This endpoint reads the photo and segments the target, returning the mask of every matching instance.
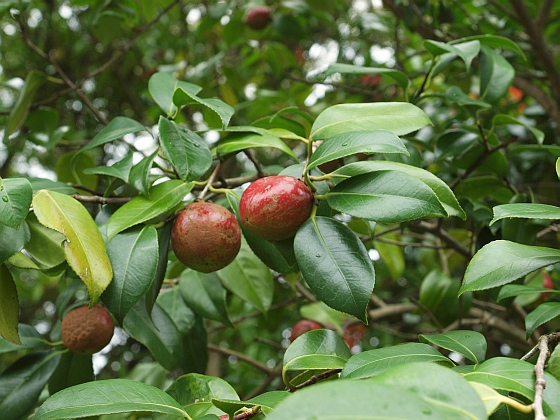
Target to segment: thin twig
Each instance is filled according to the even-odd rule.
[[[93,196],[86,196],[75,194],[71,194],[72,197],[80,202],[87,203],[92,203],[105,205],[106,204],[124,204],[132,200],[134,197],[104,197],[95,195]]]
[[[232,356],[253,366],[260,370],[269,374],[273,372],[272,368],[271,368],[264,364],[242,353],[229,349],[210,343],[207,344],[208,350],[220,353],[228,356]]]
[[[304,382],[292,388],[288,389],[288,392],[294,392],[301,389],[312,385],[317,383],[322,380],[328,378],[332,376],[340,373],[343,369],[332,369],[327,371],[326,371],[319,374],[315,375]]]

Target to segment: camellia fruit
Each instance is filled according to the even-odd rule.
[[[221,269],[231,263],[239,252],[241,244],[241,233],[239,225],[234,215],[224,207],[217,204],[204,202],[193,202],[188,205],[179,214],[174,223],[171,236],[171,242],[173,250],[178,260],[188,267],[201,272],[208,273]]]
[[[303,319],[294,324],[290,337],[290,342],[293,342],[297,338],[303,334],[309,331],[313,330],[322,329],[323,327],[322,325],[314,321],[306,319]]]
[[[246,189],[242,195],[239,206],[239,214],[241,222],[248,232],[263,239],[270,241],[280,241],[292,237],[298,229],[310,216],[313,204],[313,195],[310,188],[302,181],[290,176],[269,176],[255,181]]]
[[[261,30],[265,28],[271,20],[271,11],[269,7],[265,6],[257,6],[250,9],[247,14],[245,18],[246,23],[251,29],[256,30]]]
[[[100,304],[96,304],[91,308],[87,305],[80,306],[69,311],[62,319],[61,330],[62,340],[65,346],[70,350],[76,353],[85,354],[91,354],[96,353],[103,349],[111,340],[114,330],[114,324],[111,316],[107,309]]]

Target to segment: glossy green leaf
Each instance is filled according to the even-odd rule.
[[[185,181],[198,179],[211,167],[212,161],[212,155],[205,141],[195,132],[164,117],[160,117],[158,126],[160,138],[161,148],[180,177]]]
[[[432,189],[423,182],[401,171],[389,170],[381,170],[355,176],[343,181],[326,194],[327,200],[331,207],[341,212],[357,217],[382,223],[399,223],[425,217],[435,217],[448,216]]]
[[[460,354],[474,363],[477,364],[481,363],[486,357],[487,345],[485,337],[482,334],[475,331],[465,330],[455,330],[444,333],[427,335],[423,334],[418,335],[420,341],[434,344],[440,347]]]
[[[186,90],[179,86],[175,91],[173,95],[173,102],[178,108],[192,103],[198,103],[208,108],[218,115],[222,123],[221,129],[226,128],[235,110],[235,109],[221,100],[216,98],[201,98],[194,94],[190,90]]]
[[[113,280],[102,295],[102,299],[105,305],[121,325],[128,311],[137,303],[150,287],[155,275],[159,257],[157,231],[153,226],[143,226],[145,227],[127,231],[114,236],[107,244],[107,251],[113,270]]]
[[[297,157],[291,149],[278,137],[268,130],[256,127],[251,127],[251,131],[238,133],[237,130],[235,131],[226,138],[218,143],[217,150],[218,156],[224,156],[242,151],[251,148],[273,148],[279,150],[293,158],[297,161]],[[226,131],[232,131],[232,127]]]
[[[372,262],[365,247],[355,234],[344,224],[334,219],[322,217],[316,217],[308,220],[302,225],[296,234],[294,242],[294,251],[303,276],[313,293],[322,301],[334,309],[354,315],[363,322],[367,322],[366,309],[373,290],[375,279],[375,274]]]
[[[46,227],[39,223],[34,212],[29,214],[26,221],[31,235],[31,239],[25,246],[25,250],[33,259],[34,263],[36,263],[39,269],[50,269],[61,264],[65,261],[65,256],[62,244],[65,240],[65,236],[57,231]]]
[[[17,229],[12,228],[5,225],[0,224],[0,263],[3,263],[15,254],[22,250],[26,244],[30,239],[30,231],[28,226],[25,222]]]
[[[187,305],[197,313],[205,318],[212,319],[227,325],[231,325],[227,311],[226,304],[226,290],[222,285],[218,276],[216,273],[203,273],[193,270],[187,269],[181,273],[179,281],[179,288],[182,296]]]
[[[468,71],[469,71],[473,59],[479,54],[480,48],[480,42],[477,40],[468,41],[457,44],[445,43],[432,40],[426,40],[424,43],[424,47],[435,57],[439,56],[446,53],[451,53],[461,58],[464,62]]]
[[[145,412],[162,413],[191,420],[179,403],[163,391],[158,388],[136,381],[125,379],[108,379],[85,383],[63,390],[48,398],[39,409],[33,420],[50,420],[69,419],[109,414],[133,412]]]
[[[5,125],[5,130],[4,137],[7,138],[21,128],[25,121],[34,97],[38,90],[45,82],[47,78],[47,75],[37,70],[31,70],[27,75],[24,85],[20,91],[15,103],[11,109],[8,119]]]
[[[496,48],[508,49],[513,51],[522,56],[523,59],[526,59],[524,52],[522,50],[515,42],[508,38],[501,36],[486,34],[481,35],[476,35],[462,38],[451,42],[452,46],[453,45],[460,42],[479,41],[481,45],[484,45],[489,47]]]
[[[268,267],[255,256],[245,241],[243,241],[240,251],[234,261],[224,268],[216,272],[223,286],[236,295],[247,302],[251,303],[255,308],[264,313],[269,309],[271,304],[274,290],[272,273]]]
[[[466,94],[457,86],[452,86],[447,89],[445,93],[445,97],[448,102],[452,104],[456,104],[460,106],[474,106],[484,108],[489,108],[492,106],[488,103],[477,99],[472,98]]]
[[[545,287],[535,287],[524,285],[508,284],[501,288],[496,301],[500,301],[504,299],[517,296],[530,295],[537,295],[543,293],[549,293],[560,294],[560,290],[544,288]]]
[[[534,370],[534,365],[528,362],[512,358],[498,357],[494,357],[477,366],[473,372],[468,373],[464,376],[466,380],[482,383],[496,390],[512,392],[519,394],[532,401],[534,397],[534,385],[535,381]],[[554,411],[560,410],[560,399],[557,398],[560,393],[560,382],[546,371],[545,373],[546,387],[543,394],[545,413],[550,409]]]
[[[496,206],[493,209],[494,217],[490,223],[490,225],[501,219],[508,218],[526,218],[535,219],[556,220],[560,219],[560,208],[555,206],[543,204],[531,203],[514,203],[512,204],[504,204]]]
[[[465,292],[489,289],[509,283],[535,270],[560,261],[560,251],[555,249],[525,245],[502,240],[498,240],[489,243],[479,250],[471,260],[466,270],[462,286],[459,291],[459,295]]]
[[[88,153],[72,152],[60,157],[56,164],[56,173],[58,180],[69,184],[78,185],[94,190],[97,189],[98,177],[94,175],[85,173],[84,170],[88,168],[95,168],[96,164],[92,155]]]
[[[560,380],[560,346],[556,346],[552,352],[547,362],[547,365],[546,370],[558,380]]]
[[[180,88],[195,95],[203,88],[194,84],[178,80],[168,73],[161,72],[157,72],[150,77],[148,84],[148,89],[152,97],[161,109],[165,112],[167,116],[172,116],[176,113],[177,109],[173,102],[173,96],[176,89]]]
[[[335,171],[336,175],[341,175],[354,176],[371,172],[386,170],[399,171],[411,176],[421,181],[430,187],[449,216],[456,216],[465,219],[466,215],[454,194],[447,184],[438,177],[427,170],[398,162],[382,161],[375,161],[367,161],[350,163]]]
[[[155,276],[150,288],[145,295],[145,306],[149,315],[152,309],[155,304],[156,300],[159,295],[166,276],[166,272],[168,264],[168,256],[170,245],[170,241],[173,225],[173,223],[168,223],[158,229],[158,242],[159,254],[157,267]]]
[[[448,368],[432,363],[423,363],[415,362],[396,366],[370,379],[373,382],[384,384],[408,391],[418,396],[424,401],[437,407],[439,411],[445,413],[446,419],[476,419],[483,420],[487,419],[485,406],[477,393],[461,375]]]
[[[375,130],[386,130],[398,135],[402,135],[410,133],[431,124],[430,119],[421,109],[410,103],[388,102],[378,103],[342,104],[332,106],[323,111],[317,118],[312,126],[310,139],[313,141],[332,137],[345,132]]]
[[[122,137],[128,134],[146,130],[146,128],[140,123],[130,118],[119,116],[111,120],[108,125],[103,128],[87,145],[80,149],[80,153],[94,148]]]
[[[21,178],[14,178],[4,179],[0,178],[0,223],[15,229],[19,228],[29,212],[33,194],[31,185],[27,179]]]
[[[498,114],[493,117],[492,122],[493,126],[504,125],[521,125],[530,131],[536,138],[539,145],[543,144],[545,136],[544,132],[532,126],[527,124],[520,120],[509,115],[503,114]]]
[[[319,329],[306,332],[294,340],[286,350],[283,360],[282,376],[286,385],[292,387],[298,384],[289,379],[289,373],[296,371],[342,369],[347,361],[351,356],[350,350],[346,344],[336,332],[326,329]]]
[[[322,383],[302,389],[281,402],[271,414],[267,416],[267,420],[301,420],[318,419],[341,420],[385,420],[390,419],[413,420],[442,420],[448,418],[434,404],[428,403],[414,393],[398,387],[372,381],[335,381]]]
[[[130,184],[137,190],[149,199],[149,177],[150,173],[154,160],[158,153],[160,149],[156,149],[151,155],[145,157],[139,162],[130,169],[129,178]]]
[[[487,47],[483,46],[481,49],[480,60],[480,98],[489,102],[494,102],[504,96],[512,82],[515,75],[515,70],[505,58],[495,51]]]
[[[92,168],[87,168],[83,170],[84,174],[90,174],[103,175],[117,178],[125,182],[128,182],[129,175],[132,165],[133,154],[129,152],[124,158],[110,166],[100,166]]]
[[[22,344],[18,332],[19,303],[17,290],[11,273],[5,264],[0,264],[0,335],[5,339],[15,344]]]
[[[541,304],[535,309],[526,316],[525,320],[526,334],[527,338],[529,338],[533,331],[541,325],[559,316],[560,316],[560,302],[546,302]]]
[[[138,196],[118,209],[110,218],[107,224],[107,238],[110,239],[118,233],[128,228],[162,215],[171,211],[180,204],[187,194],[193,189],[193,183],[185,183],[179,180],[170,180],[156,185],[150,188],[150,199],[143,196]]]
[[[92,355],[80,354],[69,351],[68,352],[61,354],[60,362],[50,378],[48,384],[49,393],[52,395],[61,390],[72,386],[87,382],[94,381],[95,379],[93,368]]]
[[[322,143],[310,157],[307,169],[310,170],[324,163],[348,156],[358,153],[400,153],[408,155],[409,153],[399,137],[390,132],[382,130],[375,130],[371,131],[360,131],[340,134],[332,137]]]
[[[434,269],[428,273],[421,283],[419,299],[422,306],[431,312],[435,316],[442,326],[447,326],[457,319],[459,312],[459,305],[457,297],[457,293],[460,287],[460,280],[452,277],[438,269]]]
[[[431,346],[421,343],[407,343],[401,345],[365,351],[357,354],[351,357],[346,364],[341,374],[341,378],[355,379],[373,377],[397,365],[415,362],[435,362],[452,367],[454,363]]]
[[[45,345],[43,336],[37,332],[37,331],[33,326],[26,324],[22,324],[20,323],[18,327],[18,332],[20,340],[22,344],[16,344],[1,337],[0,338],[0,354],[15,351],[22,351],[31,350]],[[0,272],[2,269],[0,267]]]
[[[63,234],[66,238],[62,245],[67,262],[84,283],[88,290],[92,304],[96,302],[99,297],[111,281],[113,276],[111,265],[105,249],[105,244],[97,226],[83,205],[70,196],[47,190],[41,190],[33,197],[33,208],[39,222],[48,228],[53,229]]]
[[[340,63],[330,64],[325,72],[325,76],[329,76],[336,73],[349,74],[380,74],[388,76],[396,82],[402,89],[407,89],[410,83],[408,78],[405,73],[394,69],[370,67],[364,67],[353,65]]]
[[[0,410],[3,420],[19,420],[23,418],[26,413],[34,407],[37,402],[42,391],[58,364],[60,359],[60,352],[42,352],[32,353],[22,357],[17,360],[5,369],[0,376]]]
[[[484,384],[477,382],[471,381],[469,383],[474,390],[478,394],[484,405],[488,416],[493,413],[500,404],[509,399],[490,387]]]

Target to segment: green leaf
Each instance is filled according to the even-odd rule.
[[[385,420],[390,419],[413,420],[442,420],[448,418],[433,404],[427,402],[412,392],[398,387],[372,381],[330,381],[305,388],[295,393],[281,402],[271,414],[267,416],[267,420],[303,420],[318,419],[341,420]]]
[[[202,88],[194,84],[178,80],[168,73],[161,72],[157,72],[150,77],[148,84],[148,89],[152,97],[161,109],[165,112],[167,116],[172,116],[176,113],[177,109],[173,103],[173,96],[176,89],[180,88],[194,95],[196,95]]]
[[[48,387],[49,392],[51,395],[63,389],[86,382],[94,381],[95,379],[93,368],[92,357],[91,355],[75,353],[69,350],[68,352],[61,354],[60,362],[55,370],[52,374],[49,380]]]
[[[130,118],[119,116],[111,120],[108,125],[103,128],[87,145],[81,148],[79,153],[89,150],[122,137],[129,134],[141,131],[146,131],[146,128],[140,123]]]
[[[32,102],[35,95],[39,88],[43,85],[47,78],[47,75],[37,70],[32,70],[27,75],[24,85],[20,91],[16,101],[11,110],[6,123],[4,137],[6,139],[22,127],[26,119]]]
[[[493,117],[492,122],[492,126],[505,125],[521,125],[530,131],[536,138],[539,145],[543,145],[544,140],[545,136],[544,132],[540,130],[525,123],[524,122],[509,115],[503,114],[498,114]]]
[[[451,86],[446,90],[445,95],[446,100],[451,104],[456,104],[460,106],[475,106],[483,108],[489,108],[492,106],[488,103],[477,99],[472,98],[464,93],[458,86]]]
[[[556,173],[559,179],[560,179],[560,159],[559,157],[556,161],[556,166],[555,164],[556,169]]]
[[[402,142],[399,137],[390,132],[382,130],[375,130],[371,131],[359,131],[347,133],[343,133],[330,138],[322,143],[312,155],[306,168],[310,170],[324,163],[348,156],[358,153],[400,153],[409,155],[408,151]]]
[[[457,297],[457,293],[460,287],[460,280],[452,277],[438,269],[434,269],[428,273],[421,283],[420,290],[420,303],[434,315],[443,326],[447,326],[457,319],[459,312],[459,305]],[[465,301],[462,305],[466,305]]]
[[[29,212],[33,193],[31,185],[28,180],[21,178],[16,178],[2,179],[0,176],[0,223],[15,229],[19,228]]]
[[[167,157],[181,179],[186,181],[198,179],[211,167],[212,161],[212,155],[205,141],[199,135],[185,127],[178,124],[164,117],[160,117],[159,124],[158,123],[161,147],[164,153]]]
[[[219,142],[217,148],[217,152],[219,156],[224,156],[251,148],[273,148],[279,150],[293,158],[297,161],[298,159],[292,150],[277,136],[268,130],[256,127],[251,127],[251,131],[246,130],[237,130],[233,131],[233,128],[245,128],[243,127],[231,127],[226,131],[236,133],[234,134],[230,134],[226,139]],[[238,133],[238,131],[246,131],[243,133]]]
[[[216,273],[203,273],[193,270],[187,269],[181,273],[179,281],[179,287],[181,294],[187,305],[197,313],[205,318],[211,319],[231,326],[226,306],[226,290],[222,285],[218,276]]]
[[[56,173],[58,180],[70,184],[75,184],[94,190],[97,188],[98,178],[97,176],[85,173],[84,170],[88,168],[94,168],[96,165],[92,155],[88,153],[82,153],[79,151],[66,154],[59,158],[56,164]]]
[[[284,355],[283,362],[282,376],[285,384],[291,388],[299,384],[297,382],[288,378],[288,373],[293,372],[316,370],[342,369],[347,361],[351,356],[350,350],[346,344],[336,332],[325,329],[308,331],[297,338],[290,344]]]
[[[443,348],[460,354],[474,363],[477,364],[481,363],[486,357],[487,345],[485,337],[482,334],[475,331],[457,330],[439,334],[429,334],[431,335],[422,334],[418,335],[421,342],[428,342]]]
[[[512,204],[506,204],[495,206],[493,209],[494,217],[490,223],[490,225],[501,219],[508,218],[526,218],[535,219],[556,220],[560,219],[560,208],[555,206],[543,204],[531,203],[514,203]]]
[[[62,246],[65,236],[57,231],[46,227],[39,223],[34,212],[28,215],[26,222],[29,227],[31,238],[29,242],[25,245],[25,250],[33,259],[39,269],[45,270],[50,269],[61,264],[65,261],[65,254]]]
[[[431,124],[429,117],[419,108],[410,103],[387,102],[383,103],[340,104],[329,107],[319,115],[312,126],[310,139],[314,141],[329,138],[345,132],[375,130],[387,130],[396,135],[402,135],[410,133]]]
[[[22,345],[18,332],[19,303],[17,290],[11,273],[5,264],[0,264],[0,335],[12,343]]]
[[[421,181],[430,187],[449,216],[456,216],[464,220],[466,215],[449,186],[437,176],[426,170],[416,167],[397,162],[383,161],[375,161],[356,162],[345,165],[334,172],[338,175],[346,175],[351,177],[362,174],[377,171],[387,170],[400,171]]]
[[[231,292],[247,302],[252,304],[255,308],[264,313],[267,312],[271,305],[274,289],[274,283],[272,274],[269,268],[256,257],[247,244],[243,239],[241,248],[237,256],[231,264],[216,272],[223,286]]]
[[[406,74],[400,71],[386,68],[366,67],[340,63],[330,64],[325,72],[325,76],[329,76],[336,73],[349,74],[382,74],[387,76],[394,80],[400,87],[406,90],[409,86],[410,82]]]
[[[18,332],[21,344],[16,344],[0,337],[0,354],[7,353],[15,351],[23,351],[30,350],[35,348],[40,347],[45,345],[43,336],[37,332],[35,328],[30,325],[20,323],[18,327]],[[1,273],[2,268],[0,268]]]
[[[473,372],[464,375],[465,379],[484,384],[496,390],[512,392],[522,395],[530,401],[533,401],[534,395],[534,385],[535,381],[534,370],[534,365],[528,362],[516,359],[501,357],[494,357],[477,366]],[[545,414],[550,410],[554,412],[560,410],[560,399],[557,398],[560,393],[560,382],[547,372],[545,372],[546,387],[543,394]]]
[[[469,71],[473,59],[479,54],[480,48],[480,42],[477,40],[468,41],[454,44],[430,40],[425,40],[424,45],[425,49],[432,54],[432,56],[436,57],[446,53],[451,53],[461,58],[464,62],[468,71]]]
[[[144,383],[126,379],[109,379],[85,383],[60,391],[47,399],[39,409],[33,420],[50,420],[69,419],[119,413],[136,412],[145,412],[162,413],[191,420],[180,404],[162,390]]]
[[[507,298],[512,297],[524,295],[537,295],[541,293],[551,293],[560,294],[560,290],[544,288],[545,287],[535,287],[523,285],[509,284],[501,288],[496,301],[500,301]]]
[[[475,40],[479,41],[481,45],[484,45],[489,47],[507,49],[511,50],[521,55],[524,60],[526,59],[525,55],[521,48],[513,41],[508,38],[501,36],[486,34],[482,35],[476,35],[463,38],[456,40],[451,42],[451,44],[455,44],[459,42],[466,42]]]
[[[91,304],[95,303],[111,281],[113,276],[111,265],[105,249],[105,244],[97,226],[83,205],[70,196],[47,190],[41,190],[34,195],[33,202],[33,208],[39,222],[48,228],[53,229],[63,234],[66,238],[62,245],[67,262],[85,284],[90,296]]]
[[[121,325],[127,313],[141,298],[147,292],[151,285],[155,275],[159,257],[157,231],[152,225],[143,227],[121,233],[113,237],[107,244],[107,252],[113,268],[113,280],[102,295],[102,299],[105,305]]]
[[[128,228],[162,215],[171,211],[182,202],[186,195],[193,189],[193,183],[185,183],[180,180],[172,180],[163,182],[150,188],[150,199],[143,196],[136,197],[118,209],[110,218],[107,224],[107,238],[110,239],[118,233]]]
[[[483,46],[481,49],[480,62],[480,98],[489,102],[494,102],[504,96],[512,82],[515,75],[515,70],[508,61],[495,51],[487,47]]]
[[[525,245],[502,240],[498,240],[489,243],[479,250],[471,260],[466,270],[462,286],[459,291],[459,295],[468,291],[485,290],[509,283],[531,272],[548,265],[554,264],[560,261],[560,251],[555,249]]]
[[[357,217],[382,223],[399,223],[425,217],[445,217],[447,214],[432,189],[423,182],[401,171],[389,170],[382,170],[355,176],[343,181],[326,194],[327,200],[331,207],[341,212]]]
[[[208,108],[218,115],[222,123],[221,129],[226,128],[235,110],[235,109],[221,100],[216,98],[201,98],[191,92],[193,91],[186,90],[179,86],[174,92],[172,100],[177,107],[181,107],[194,102],[202,105]]]
[[[0,376],[0,410],[3,420],[19,420],[23,418],[25,414],[33,408],[37,402],[42,391],[58,364],[60,359],[60,352],[37,352],[21,357],[5,369]]]
[[[130,169],[129,177],[129,181],[132,186],[141,193],[148,198],[150,198],[149,193],[149,177],[153,162],[156,156],[158,155],[159,149],[157,149],[150,155],[145,157],[139,162]]]
[[[22,250],[26,244],[30,239],[30,231],[28,225],[25,223],[16,230],[16,229],[0,224],[0,263],[3,263],[15,254]]]
[[[69,194],[67,195],[78,193],[78,190],[71,186],[63,182],[55,181],[57,182],[44,178],[27,178],[30,182],[33,189],[33,194],[43,189],[54,191],[64,194]]]
[[[435,362],[452,367],[454,363],[431,346],[423,343],[406,343],[401,345],[365,351],[357,354],[351,357],[346,364],[340,376],[341,378],[356,379],[373,377],[397,365],[415,362]]]
[[[534,310],[528,314],[525,319],[526,333],[527,340],[529,338],[533,331],[541,325],[559,316],[560,316],[560,302],[547,302],[541,304]]]
[[[245,408],[251,408],[257,406],[259,406],[264,414],[270,414],[279,403],[292,394],[286,391],[270,391],[259,395],[246,401],[240,401],[212,398],[212,404],[231,416],[233,416],[237,413],[242,413]]]
[[[330,329],[333,329],[342,336],[344,332],[341,326],[345,324],[350,318],[350,316],[344,313],[338,311],[331,308],[321,301],[317,301],[300,307],[300,314],[302,318],[312,320],[326,326]]]
[[[355,234],[344,224],[334,219],[323,217],[316,217],[308,220],[302,225],[296,234],[294,242],[294,251],[303,276],[313,292],[321,300],[329,306],[337,310],[348,313],[367,323],[366,309],[375,283],[375,274],[372,262],[365,247]]]
[[[370,381],[395,387],[399,389],[408,391],[418,396],[427,403],[435,406],[444,413],[446,419],[478,419],[483,420],[487,419],[485,406],[479,396],[469,383],[459,374],[450,369],[431,363],[423,363],[415,362],[396,366],[374,377]]]
[[[560,346],[557,345],[552,352],[547,362],[547,366],[546,370],[558,380],[560,380]]]
[[[103,175],[117,178],[121,180],[126,183],[128,182],[129,175],[132,165],[133,154],[129,152],[124,158],[110,166],[100,166],[92,168],[87,168],[83,170],[83,174],[90,174]]]
[[[484,384],[477,382],[472,381],[469,382],[471,386],[479,396],[483,402],[486,410],[487,415],[489,416],[497,409],[499,405],[510,399],[502,395],[490,387]]]

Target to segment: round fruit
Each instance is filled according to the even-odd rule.
[[[293,342],[297,338],[303,334],[309,331],[313,330],[322,329],[323,327],[322,325],[314,321],[306,319],[302,319],[295,324],[292,330],[290,337],[290,342]]]
[[[313,204],[313,196],[309,187],[303,182],[291,176],[269,176],[255,181],[245,190],[240,200],[239,211],[241,222],[248,232],[269,241],[280,241],[292,237],[303,223],[309,218]]]
[[[247,14],[245,18],[245,22],[251,29],[258,30],[262,30],[267,26],[271,19],[271,13],[270,9],[266,6],[257,6],[250,9]]]
[[[241,234],[239,225],[234,215],[227,209],[217,204],[202,202],[192,202],[177,216],[172,230],[171,241],[173,250],[179,261],[188,267],[201,272],[209,273],[220,269],[231,263],[239,252],[241,244]]]
[[[100,351],[110,342],[114,331],[114,324],[111,316],[107,309],[100,304],[96,304],[90,309],[88,305],[84,305],[71,310],[66,314],[62,320],[61,330],[62,340],[65,346],[70,350],[76,353],[85,354],[92,354]]]
[[[367,327],[363,324],[353,324],[345,328],[343,335],[343,339],[350,349],[351,349],[362,341],[363,338],[367,331]]]

